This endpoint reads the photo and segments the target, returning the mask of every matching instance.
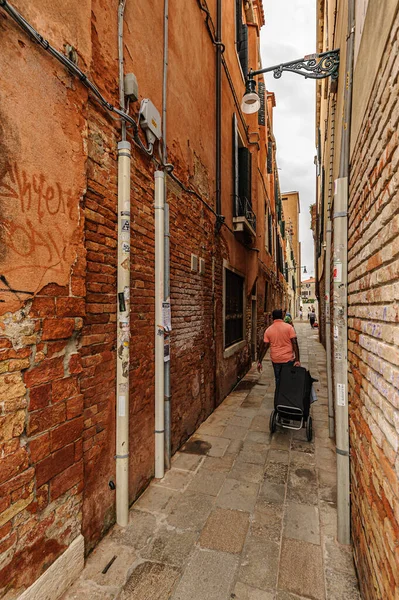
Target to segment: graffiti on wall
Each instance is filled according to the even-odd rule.
[[[74,259],[78,218],[78,198],[69,185],[59,181],[52,181],[42,171],[28,171],[15,163],[7,165],[0,176],[0,273],[2,274],[0,292],[0,311],[10,310],[22,302],[21,295],[27,296],[36,292],[47,283],[52,282],[63,284],[67,283],[70,267]]]

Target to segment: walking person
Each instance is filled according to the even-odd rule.
[[[310,321],[311,328],[314,328],[314,326],[316,319],[315,310],[313,306],[311,311],[309,319]]]
[[[300,319],[302,322],[303,318],[303,311],[301,306],[299,312]]]
[[[281,371],[283,365],[300,366],[300,359],[299,350],[296,333],[292,325],[283,321],[283,310],[277,309],[272,312],[273,324],[267,328],[264,334],[264,338],[261,342],[258,354],[258,362],[257,366],[258,372],[262,372],[262,361],[270,346],[271,357],[274,371],[277,392]]]

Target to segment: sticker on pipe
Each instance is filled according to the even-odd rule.
[[[125,417],[126,415],[126,396],[118,396],[118,416],[121,417]]]
[[[128,243],[124,242],[122,242],[122,252],[129,253],[130,253],[130,245]]]
[[[343,384],[337,383],[337,405],[343,407],[346,405],[346,388],[345,384]]]
[[[164,330],[169,333],[172,329],[171,324],[171,306],[169,301],[166,301],[162,303],[162,312],[163,324]]]
[[[130,230],[130,221],[127,219],[122,219],[121,224],[121,231],[124,232],[129,232]]]
[[[334,282],[337,283],[341,283],[342,281],[342,262],[337,261],[337,262],[334,263],[333,276]]]

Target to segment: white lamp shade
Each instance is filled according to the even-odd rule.
[[[260,100],[258,94],[255,92],[249,92],[244,95],[242,100],[241,107],[242,111],[246,114],[250,114],[258,112],[260,107]]]

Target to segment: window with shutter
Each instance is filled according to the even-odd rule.
[[[256,216],[252,209],[252,158],[251,153],[248,148],[244,145],[238,131],[237,122],[237,117],[233,113],[232,132],[232,142],[233,154],[232,158],[233,184],[233,217],[245,217],[253,231],[256,231]]]
[[[273,159],[273,146],[271,141],[268,142],[267,151],[267,172],[268,174],[272,174],[273,172],[273,167],[272,169],[273,162],[272,157]]]
[[[243,22],[242,13],[242,0],[236,0],[235,4],[236,20],[236,48],[243,75],[246,76],[248,72],[248,29],[247,25]]]
[[[239,216],[239,177],[238,154],[238,150],[239,144],[237,124],[237,118],[235,112],[233,115],[233,130],[232,134],[233,158],[233,212],[234,216]]]
[[[241,26],[241,41],[238,47],[238,54],[241,67],[243,73],[246,78],[248,71],[248,65],[249,61],[248,50],[248,26],[244,22]]]
[[[265,281],[264,301],[264,312],[268,312],[268,309],[267,309],[269,302],[268,303],[269,291],[269,285],[268,281]]]
[[[239,195],[240,199],[246,199],[251,207],[252,206],[251,195],[251,162],[252,158],[249,149],[245,147],[240,147],[238,150],[239,179],[238,183],[239,191]]]
[[[272,216],[269,211],[268,220],[268,231],[269,229],[268,240],[269,245],[268,249],[270,254],[274,253],[273,252],[273,248],[272,229]]]

